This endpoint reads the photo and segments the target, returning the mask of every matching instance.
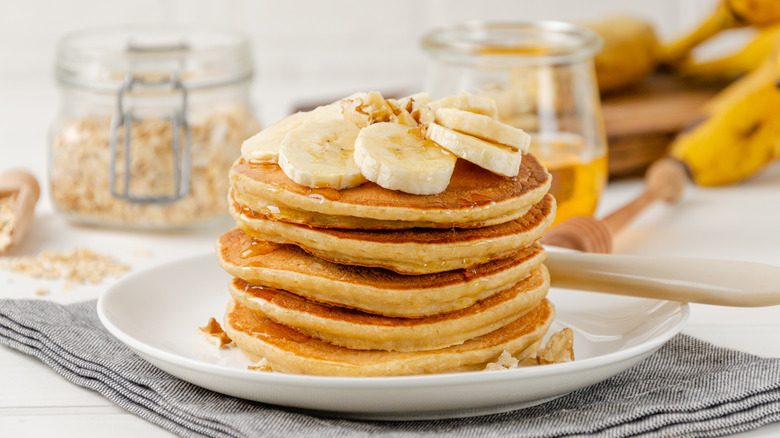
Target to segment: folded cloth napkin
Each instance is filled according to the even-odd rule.
[[[678,335],[653,355],[627,371],[600,383],[537,406],[506,413],[459,419],[404,422],[377,422],[326,418],[226,396],[189,384],[158,369],[139,357],[105,330],[97,318],[95,301],[64,305],[38,300],[0,300],[0,343],[39,358],[71,382],[97,391],[124,409],[182,436],[235,437],[253,436],[276,437],[485,437],[632,436],[645,434],[655,436],[717,436],[749,430],[780,419],[780,359],[767,359],[715,346],[689,336]]]

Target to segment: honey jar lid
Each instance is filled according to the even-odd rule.
[[[431,56],[451,61],[460,59],[478,57],[482,61],[489,62],[519,64],[552,63],[565,63],[593,57],[602,47],[602,38],[590,29],[567,22],[555,21],[508,22],[470,21],[451,26],[434,29],[425,34],[422,39],[422,46]]]

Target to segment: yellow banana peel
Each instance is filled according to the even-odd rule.
[[[704,61],[696,61],[688,57],[675,68],[675,72],[681,76],[688,78],[700,79],[708,81],[716,81],[733,80],[757,68],[773,52],[780,42],[780,23],[758,29],[755,37],[736,52],[716,59]]]
[[[750,25],[760,27],[770,25],[780,21],[780,3],[776,0],[725,0],[724,2],[727,6],[736,20],[745,25]]]
[[[771,56],[757,69],[733,83],[706,105],[702,121],[679,135],[673,142],[670,148],[671,155],[687,164],[696,183],[704,186],[721,185],[737,182],[754,174],[780,156],[780,89],[778,85],[778,61],[776,56]]]
[[[649,21],[633,15],[621,14],[606,17],[598,21],[583,24],[600,35],[604,42],[602,50],[595,56],[594,62],[599,90],[604,93],[625,89],[639,82],[656,68],[658,61],[658,55],[659,45],[653,25]]]
[[[716,7],[696,28],[672,42],[661,47],[660,56],[662,63],[669,65],[675,65],[685,60],[693,48],[724,30],[748,26],[763,27],[780,23],[780,1],[776,0],[721,0]]]

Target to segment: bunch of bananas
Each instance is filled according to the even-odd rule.
[[[719,33],[725,30],[749,26],[755,27],[760,29],[780,22],[780,3],[776,0],[721,0],[711,14],[702,21],[697,28],[662,48],[661,57],[664,63],[674,65],[686,59],[689,55],[692,49]]]
[[[780,47],[780,0],[722,0],[710,16],[691,32],[661,49],[662,61],[684,75],[708,78],[736,76],[742,75],[706,104],[697,123],[677,136],[670,148],[671,155],[687,164],[695,182],[701,185],[722,185],[736,182],[752,175],[780,156],[780,101],[778,51]],[[697,63],[690,59],[690,51],[699,44],[723,30],[751,25],[757,27],[759,35],[738,53],[713,61]]]
[[[670,147],[671,155],[687,164],[695,182],[701,185],[721,185],[737,182],[752,175],[780,156],[780,90],[777,86],[778,74],[777,63],[769,57],[761,66],[729,86],[704,108],[703,120],[688,130],[678,135]]]
[[[660,47],[652,24],[640,17],[622,14],[605,17],[604,19],[582,24],[600,35],[603,40],[603,48],[595,57],[594,62],[599,90],[603,93],[610,93],[623,90],[639,82],[656,69],[658,64]]]

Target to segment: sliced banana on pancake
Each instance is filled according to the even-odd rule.
[[[531,139],[529,134],[522,130],[506,124],[488,116],[454,108],[440,108],[435,111],[435,121],[440,125],[453,130],[503,145],[509,146],[524,153],[527,153]]]
[[[279,152],[278,163],[283,172],[296,183],[312,188],[329,188],[340,190],[358,186],[366,182],[353,157],[355,142],[361,129],[353,123],[345,120],[333,119],[335,120],[312,120],[306,121],[296,128],[289,131],[282,141]]]
[[[412,101],[416,102],[420,104],[429,104],[432,100],[430,96],[427,92],[420,92],[407,96],[403,97],[397,100],[403,105],[406,105]]]
[[[338,102],[332,104],[321,106],[311,111],[305,112],[299,112],[278,121],[272,124],[253,136],[245,140],[241,147],[241,154],[247,161],[260,162],[268,162],[273,163],[277,162],[280,148],[282,141],[289,131],[294,129],[309,121],[320,120],[337,120],[342,118],[340,105]]]
[[[428,195],[440,193],[446,189],[455,166],[456,157],[443,150],[435,143],[422,137],[418,129],[390,122],[374,123],[362,129],[355,143],[354,160],[363,175],[383,188],[421,195]]]
[[[495,100],[488,97],[466,93],[462,93],[455,95],[450,95],[428,103],[428,105],[433,112],[441,108],[455,108],[471,112],[485,115],[493,118],[497,118],[497,106]]]
[[[457,156],[495,173],[509,177],[518,176],[523,153],[511,147],[496,143],[486,141],[442,126],[432,122],[427,129],[426,134],[429,139]]]

